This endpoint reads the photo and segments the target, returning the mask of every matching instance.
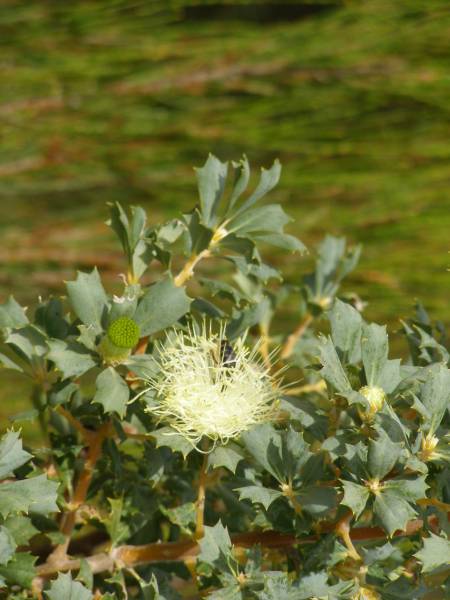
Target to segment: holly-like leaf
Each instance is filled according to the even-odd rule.
[[[330,306],[339,288],[340,282],[350,271],[354,269],[358,261],[360,252],[360,247],[350,250],[346,250],[346,242],[345,238],[338,238],[327,235],[318,248],[318,257],[315,272],[304,277],[304,292],[308,301],[312,303],[315,309],[323,310],[323,303],[325,300],[325,306]]]
[[[44,474],[28,479],[1,484],[0,505],[0,513],[5,519],[10,513],[31,511],[41,514],[47,514],[51,512],[59,510],[56,503],[58,483],[48,480]]]
[[[32,457],[29,453],[23,450],[22,443],[19,432],[13,431],[9,431],[1,438],[0,445],[0,479],[12,473],[16,469],[31,459]]]
[[[160,510],[169,520],[173,524],[178,526],[183,534],[189,536],[193,535],[191,526],[195,525],[196,519],[196,505],[192,502],[188,502],[173,508],[168,508],[161,504],[160,505]]]
[[[91,326],[97,334],[101,333],[103,329],[102,323],[108,308],[108,300],[98,272],[95,267],[91,273],[78,272],[76,280],[71,282],[66,283],[68,295],[75,313],[85,325]]]
[[[301,434],[291,429],[281,432],[276,431],[270,424],[263,424],[250,430],[241,435],[247,449],[259,464],[275,477],[279,483],[285,483],[299,477],[302,468],[311,456],[309,449]]]
[[[232,160],[232,165],[235,170],[235,177],[233,189],[228,202],[228,206],[226,214],[228,216],[230,212],[233,208],[239,198],[246,189],[249,181],[250,175],[250,167],[246,156],[244,155],[240,161],[236,162]]]
[[[41,301],[35,311],[35,322],[50,337],[61,339],[66,338],[70,329],[70,325],[64,314],[64,307],[60,298],[50,298],[46,301]]]
[[[0,527],[0,565],[6,565],[14,553],[17,545],[12,535],[7,528],[2,525]]]
[[[326,598],[330,600],[335,599],[339,593],[349,586],[349,582],[342,582],[334,586],[328,585],[328,576],[326,572],[323,571],[315,573],[311,573],[302,577],[298,585],[297,595],[293,596],[296,600],[309,600],[312,598]],[[352,582],[350,582],[350,587],[352,586]]]
[[[387,361],[388,351],[388,338],[385,326],[380,326],[373,323],[372,324],[363,326],[363,333],[361,341],[362,358],[368,386],[375,386],[379,385],[379,380]]]
[[[134,319],[139,326],[142,336],[150,335],[172,325],[185,314],[190,309],[191,299],[187,296],[183,287],[176,287],[171,277],[166,278],[149,287],[145,294],[139,303],[135,314]]]
[[[154,574],[152,574],[150,581],[146,581],[139,576],[138,582],[140,586],[143,596],[143,600],[170,600],[167,596],[160,594],[159,588],[157,580]]]
[[[323,366],[320,372],[323,378],[334,388],[339,392],[344,393],[348,393],[352,391],[351,385],[347,376],[343,368],[331,338],[323,339],[320,347],[321,363]]]
[[[286,573],[281,573],[276,571],[274,572],[269,572],[264,574],[264,588],[258,595],[258,600],[278,600],[282,598],[284,600],[297,600],[301,597],[297,586],[293,585]]]
[[[300,486],[296,493],[296,499],[302,510],[303,510],[314,516],[323,516],[337,506],[337,495],[335,490],[330,487],[321,487],[317,485],[315,486],[308,486],[304,487]]]
[[[269,298],[263,297],[257,302],[248,306],[240,311],[236,311],[233,319],[229,321],[226,330],[226,334],[229,339],[232,340],[242,335],[245,331],[264,320],[271,309],[271,304]]]
[[[401,366],[401,362],[398,358],[394,360],[387,360],[384,365],[378,377],[378,386],[382,388],[388,394],[393,392],[402,381]]]
[[[274,501],[283,496],[281,491],[254,485],[251,485],[243,487],[235,488],[239,495],[240,500],[248,499],[255,504],[260,504],[267,510]]]
[[[42,357],[47,352],[48,348],[47,344],[48,340],[43,332],[38,328],[33,325],[28,325],[20,329],[13,330],[8,336],[5,341],[16,350],[17,350],[19,355],[26,358],[31,362],[38,357]]]
[[[155,377],[159,371],[160,365],[151,354],[132,354],[122,363],[137,376],[144,379],[151,379]]]
[[[405,476],[386,480],[383,484],[383,493],[387,490],[389,490],[391,494],[396,495],[402,499],[413,503],[420,499],[426,498],[426,493],[428,486],[425,475],[420,476]]]
[[[229,563],[228,559],[231,555],[232,546],[230,537],[227,528],[224,528],[220,520],[213,527],[205,526],[203,539],[199,540],[200,550],[198,559],[214,567],[229,571]]]
[[[202,220],[207,227],[214,225],[217,215],[217,210],[224,191],[228,168],[228,163],[223,163],[210,153],[204,166],[200,168],[195,168],[196,172],[200,199],[200,208]]]
[[[24,308],[20,306],[11,295],[6,302],[0,305],[0,329],[13,329],[22,327],[28,324],[28,320]]]
[[[150,437],[154,438],[156,442],[156,447],[168,446],[173,452],[181,452],[181,453],[185,459],[194,448],[193,444],[187,439],[169,426],[165,426],[151,432]]]
[[[279,232],[274,232],[270,233],[251,233],[251,239],[255,242],[260,242],[275,246],[291,252],[296,252],[301,254],[307,251],[306,247],[299,239],[292,235]]]
[[[46,592],[46,595],[49,600],[92,600],[93,596],[91,592],[81,583],[76,581],[73,581],[71,575],[66,573],[60,573],[55,581],[52,582],[50,590]]]
[[[59,340],[51,340],[48,342],[49,350],[47,358],[55,363],[55,367],[61,372],[64,378],[79,377],[96,365],[95,359],[89,352],[85,346],[73,341],[66,342]]]
[[[32,582],[35,575],[35,571],[34,564],[38,558],[27,552],[21,552],[16,554],[9,560],[8,565],[0,566],[0,576],[4,578],[10,585],[17,585],[23,588],[31,589]],[[63,596],[58,599],[61,600]]]
[[[407,522],[415,517],[416,513],[409,503],[392,490],[387,489],[376,494],[374,504],[374,512],[383,527],[391,537],[396,530],[405,530]]]
[[[368,452],[368,469],[372,478],[383,479],[394,467],[400,455],[401,449],[400,444],[396,444],[391,441],[385,432],[382,429],[377,440],[370,440]]]
[[[247,236],[251,238],[253,233],[278,233],[282,234],[284,226],[292,220],[288,217],[280,205],[266,205],[247,210],[232,218],[230,222],[227,226],[228,231],[244,237]]]
[[[418,552],[415,555],[422,564],[422,571],[426,573],[443,566],[448,566],[450,563],[450,541],[440,536],[434,534],[430,531],[430,537],[424,539],[422,549]]]
[[[332,309],[329,314],[330,319],[333,343],[345,362],[353,364],[358,363],[361,358],[361,337],[363,320],[360,313],[349,304],[336,299]]]
[[[9,369],[21,372],[23,371],[21,367],[7,356],[5,354],[1,353],[0,354],[0,366],[5,369]]]
[[[122,520],[123,506],[123,498],[114,499],[109,497],[108,501],[111,507],[110,513],[104,522],[113,546],[117,545],[121,541],[129,535],[129,528],[126,523]]]
[[[227,299],[231,301],[236,305],[240,303],[244,297],[244,294],[237,288],[228,283],[223,281],[205,278],[200,278],[199,280],[200,284],[206,288],[208,292],[212,296],[218,296],[222,298]]]
[[[260,181],[254,191],[235,213],[236,216],[246,211],[254,205],[259,200],[273,189],[278,183],[281,173],[281,165],[279,161],[275,160],[271,168],[267,169],[262,168],[261,171]],[[245,164],[243,164],[243,178],[245,182],[241,182],[242,189],[246,187],[248,180],[247,169]],[[236,189],[239,189],[239,193],[241,193],[241,187],[236,186],[231,198],[236,194]],[[245,156],[244,159],[246,161]]]
[[[242,439],[247,449],[256,461],[272,475],[278,480],[279,474],[271,463],[269,455],[269,447],[277,449],[277,455],[281,450],[281,437],[270,424],[263,424],[253,428],[249,431],[242,434]]]
[[[241,449],[237,444],[229,443],[225,446],[217,446],[210,454],[208,458],[208,465],[214,468],[222,466],[227,468],[233,473],[235,473],[238,463],[244,458],[244,454]]]
[[[83,584],[90,590],[92,590],[94,579],[94,575],[91,567],[88,561],[83,557],[80,561],[80,568],[76,578],[76,580],[81,582]]]
[[[82,325],[78,325],[78,327],[80,334],[77,338],[77,342],[84,346],[89,350],[95,352],[97,348],[96,340],[97,336],[93,328],[90,326]]]
[[[116,412],[121,419],[125,415],[130,393],[128,385],[113,367],[108,367],[98,375],[96,382],[96,392],[92,401],[98,403],[102,404],[103,408],[106,413]]]
[[[342,484],[344,491],[344,496],[341,502],[344,505],[350,508],[356,519],[358,518],[365,508],[369,497],[369,491],[367,487],[349,481],[343,480]]]
[[[4,524],[15,541],[16,545],[25,545],[32,537],[38,533],[38,529],[33,525],[29,517],[22,515],[10,515],[4,522]]]
[[[241,587],[236,581],[236,577],[230,574],[221,573],[220,577],[223,587],[215,590],[208,594],[208,600],[244,600],[243,591]]]
[[[106,222],[115,232],[121,243],[128,262],[129,271],[137,281],[145,271],[152,258],[152,247],[146,243],[144,239],[146,232],[146,214],[143,208],[132,206],[130,208],[130,219],[126,213],[118,202],[110,205],[110,219]]]
[[[444,364],[434,364],[428,370],[426,380],[422,387],[420,396],[422,403],[428,414],[425,420],[425,428],[433,434],[439,426],[442,420],[446,410],[450,403],[450,370]]]

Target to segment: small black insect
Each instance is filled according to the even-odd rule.
[[[236,355],[233,348],[230,343],[226,339],[222,339],[220,343],[220,362],[224,367],[234,368],[236,365]]]

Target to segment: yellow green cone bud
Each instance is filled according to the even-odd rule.
[[[110,341],[117,347],[131,349],[138,343],[140,335],[139,327],[134,320],[126,316],[122,316],[112,322],[108,328],[107,335]]]
[[[123,316],[112,322],[108,328],[107,333],[98,346],[98,351],[102,356],[105,363],[110,364],[116,364],[126,360],[131,353],[132,348],[138,343],[140,336],[140,332],[139,327],[133,319]]]

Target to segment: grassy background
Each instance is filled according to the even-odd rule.
[[[450,198],[449,194],[450,58],[449,47],[450,7],[445,0],[293,1],[287,2],[155,0],[151,1],[93,0],[66,2],[43,0],[3,0],[0,7],[0,50],[2,70],[0,93],[0,211],[1,243],[0,297],[13,292],[19,301],[30,304],[37,295],[63,292],[62,279],[72,279],[76,268],[88,269],[97,263],[111,284],[123,267],[117,245],[103,222],[106,216],[105,202],[114,200],[146,206],[151,223],[191,207],[196,197],[192,166],[202,164],[210,150],[223,159],[233,159],[245,152],[254,166],[268,165],[278,156],[284,165],[280,187],[272,194],[296,219],[289,229],[311,247],[328,231],[364,244],[362,263],[348,285],[370,301],[366,317],[394,325],[410,312],[414,297],[422,299],[434,317],[448,320]],[[8,374],[0,398],[2,416],[25,405],[23,385]],[[308,259],[276,256],[294,282],[308,269]]]

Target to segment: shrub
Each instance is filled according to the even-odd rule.
[[[361,300],[354,294],[340,295],[341,280],[358,264],[359,248],[347,249],[345,240],[327,236],[318,249],[315,270],[291,286],[282,283],[281,272],[261,259],[260,243],[300,254],[306,250],[300,241],[283,230],[289,220],[281,206],[259,202],[279,182],[280,164],[262,171],[257,187],[243,199],[251,175],[246,158],[231,165],[234,181],[227,181],[228,165],[211,156],[197,172],[200,203],[189,213],[158,226],[148,226],[143,208],[132,207],[128,213],[118,204],[111,205],[109,224],[120,240],[128,265],[121,296],[107,294],[96,269],[67,283],[67,297],[40,300],[32,317],[12,298],[0,306],[0,324],[4,337],[3,367],[19,371],[32,382],[33,411],[25,417],[38,420],[46,445],[33,451],[24,449],[17,429],[4,433],[0,446],[0,578],[4,598],[126,598],[305,599],[310,598],[399,599],[448,597],[450,552],[448,516],[450,505],[448,432],[450,387],[449,357],[443,327],[433,325],[421,306],[416,317],[402,324],[411,355],[404,361],[389,358],[387,328],[363,320]],[[299,324],[289,336],[281,333],[279,315],[294,305]],[[198,269],[201,260],[210,270]]]

